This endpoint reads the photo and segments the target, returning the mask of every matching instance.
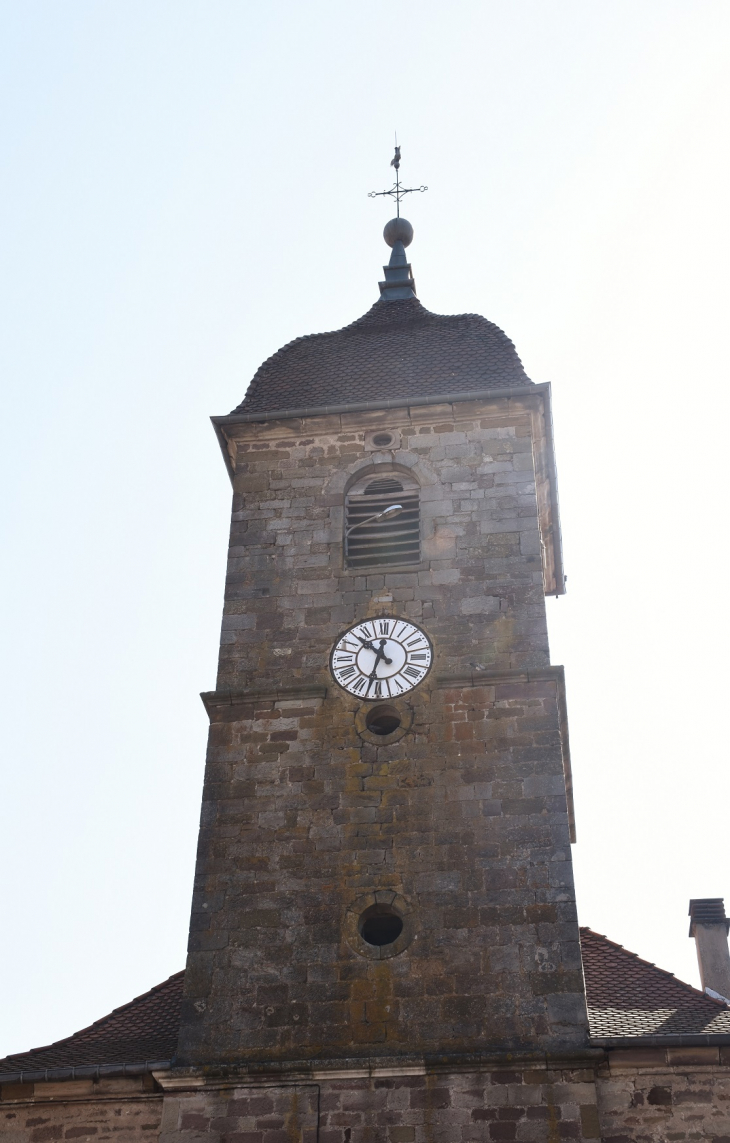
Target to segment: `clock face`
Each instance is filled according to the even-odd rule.
[[[409,692],[425,678],[432,664],[432,649],[430,641],[421,629],[408,621],[387,616],[367,620],[352,627],[341,636],[331,653],[330,668],[333,676],[340,686],[359,698],[368,700],[394,698]]]

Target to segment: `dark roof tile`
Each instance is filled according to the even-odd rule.
[[[500,389],[532,384],[526,374],[512,342],[497,326],[478,315],[438,316],[425,309],[417,299],[376,303],[364,316],[339,331],[304,336],[290,342],[261,365],[250,384],[243,402],[233,411],[246,413],[330,405],[398,397],[436,396],[451,393]]]
[[[9,1056],[0,1061],[0,1072],[29,1072],[62,1067],[132,1063],[171,1059],[175,1052],[179,1030],[184,974],[183,970],[147,992],[113,1011],[87,1028],[50,1045]]]

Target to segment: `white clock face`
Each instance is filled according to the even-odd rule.
[[[333,677],[344,689],[364,700],[394,698],[409,692],[425,678],[432,664],[432,649],[430,641],[421,629],[408,621],[387,616],[367,620],[352,627],[341,636],[331,653],[330,666]]]

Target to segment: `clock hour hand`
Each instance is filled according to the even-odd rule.
[[[381,657],[386,664],[391,665],[393,660],[387,657],[386,658],[383,648],[387,640],[385,639],[381,639],[379,648],[376,652],[376,662],[375,666],[377,667],[377,663]]]
[[[387,640],[382,638],[380,641],[380,647],[376,648],[371,640],[367,640],[358,635],[355,635],[365,648],[373,651],[376,655],[375,668],[381,657],[389,666],[392,662],[392,660],[386,657],[384,653],[383,648]]]
[[[386,641],[387,640],[381,639],[379,648],[371,648],[374,650],[376,657],[372,673],[370,677],[373,680],[377,675],[377,671],[378,663],[382,660],[388,665],[392,664],[392,660],[385,656],[383,648]]]

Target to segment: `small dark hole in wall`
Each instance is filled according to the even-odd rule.
[[[393,943],[400,935],[403,929],[403,922],[400,916],[390,907],[376,905],[365,911],[360,918],[360,933],[364,941],[373,946],[380,947]]]
[[[392,435],[388,433],[377,433],[372,437],[373,444],[379,447],[387,447],[392,443],[393,439]]]
[[[378,706],[369,711],[366,720],[366,727],[371,733],[382,736],[389,735],[399,728],[401,724],[401,718],[396,709],[390,706]]]

